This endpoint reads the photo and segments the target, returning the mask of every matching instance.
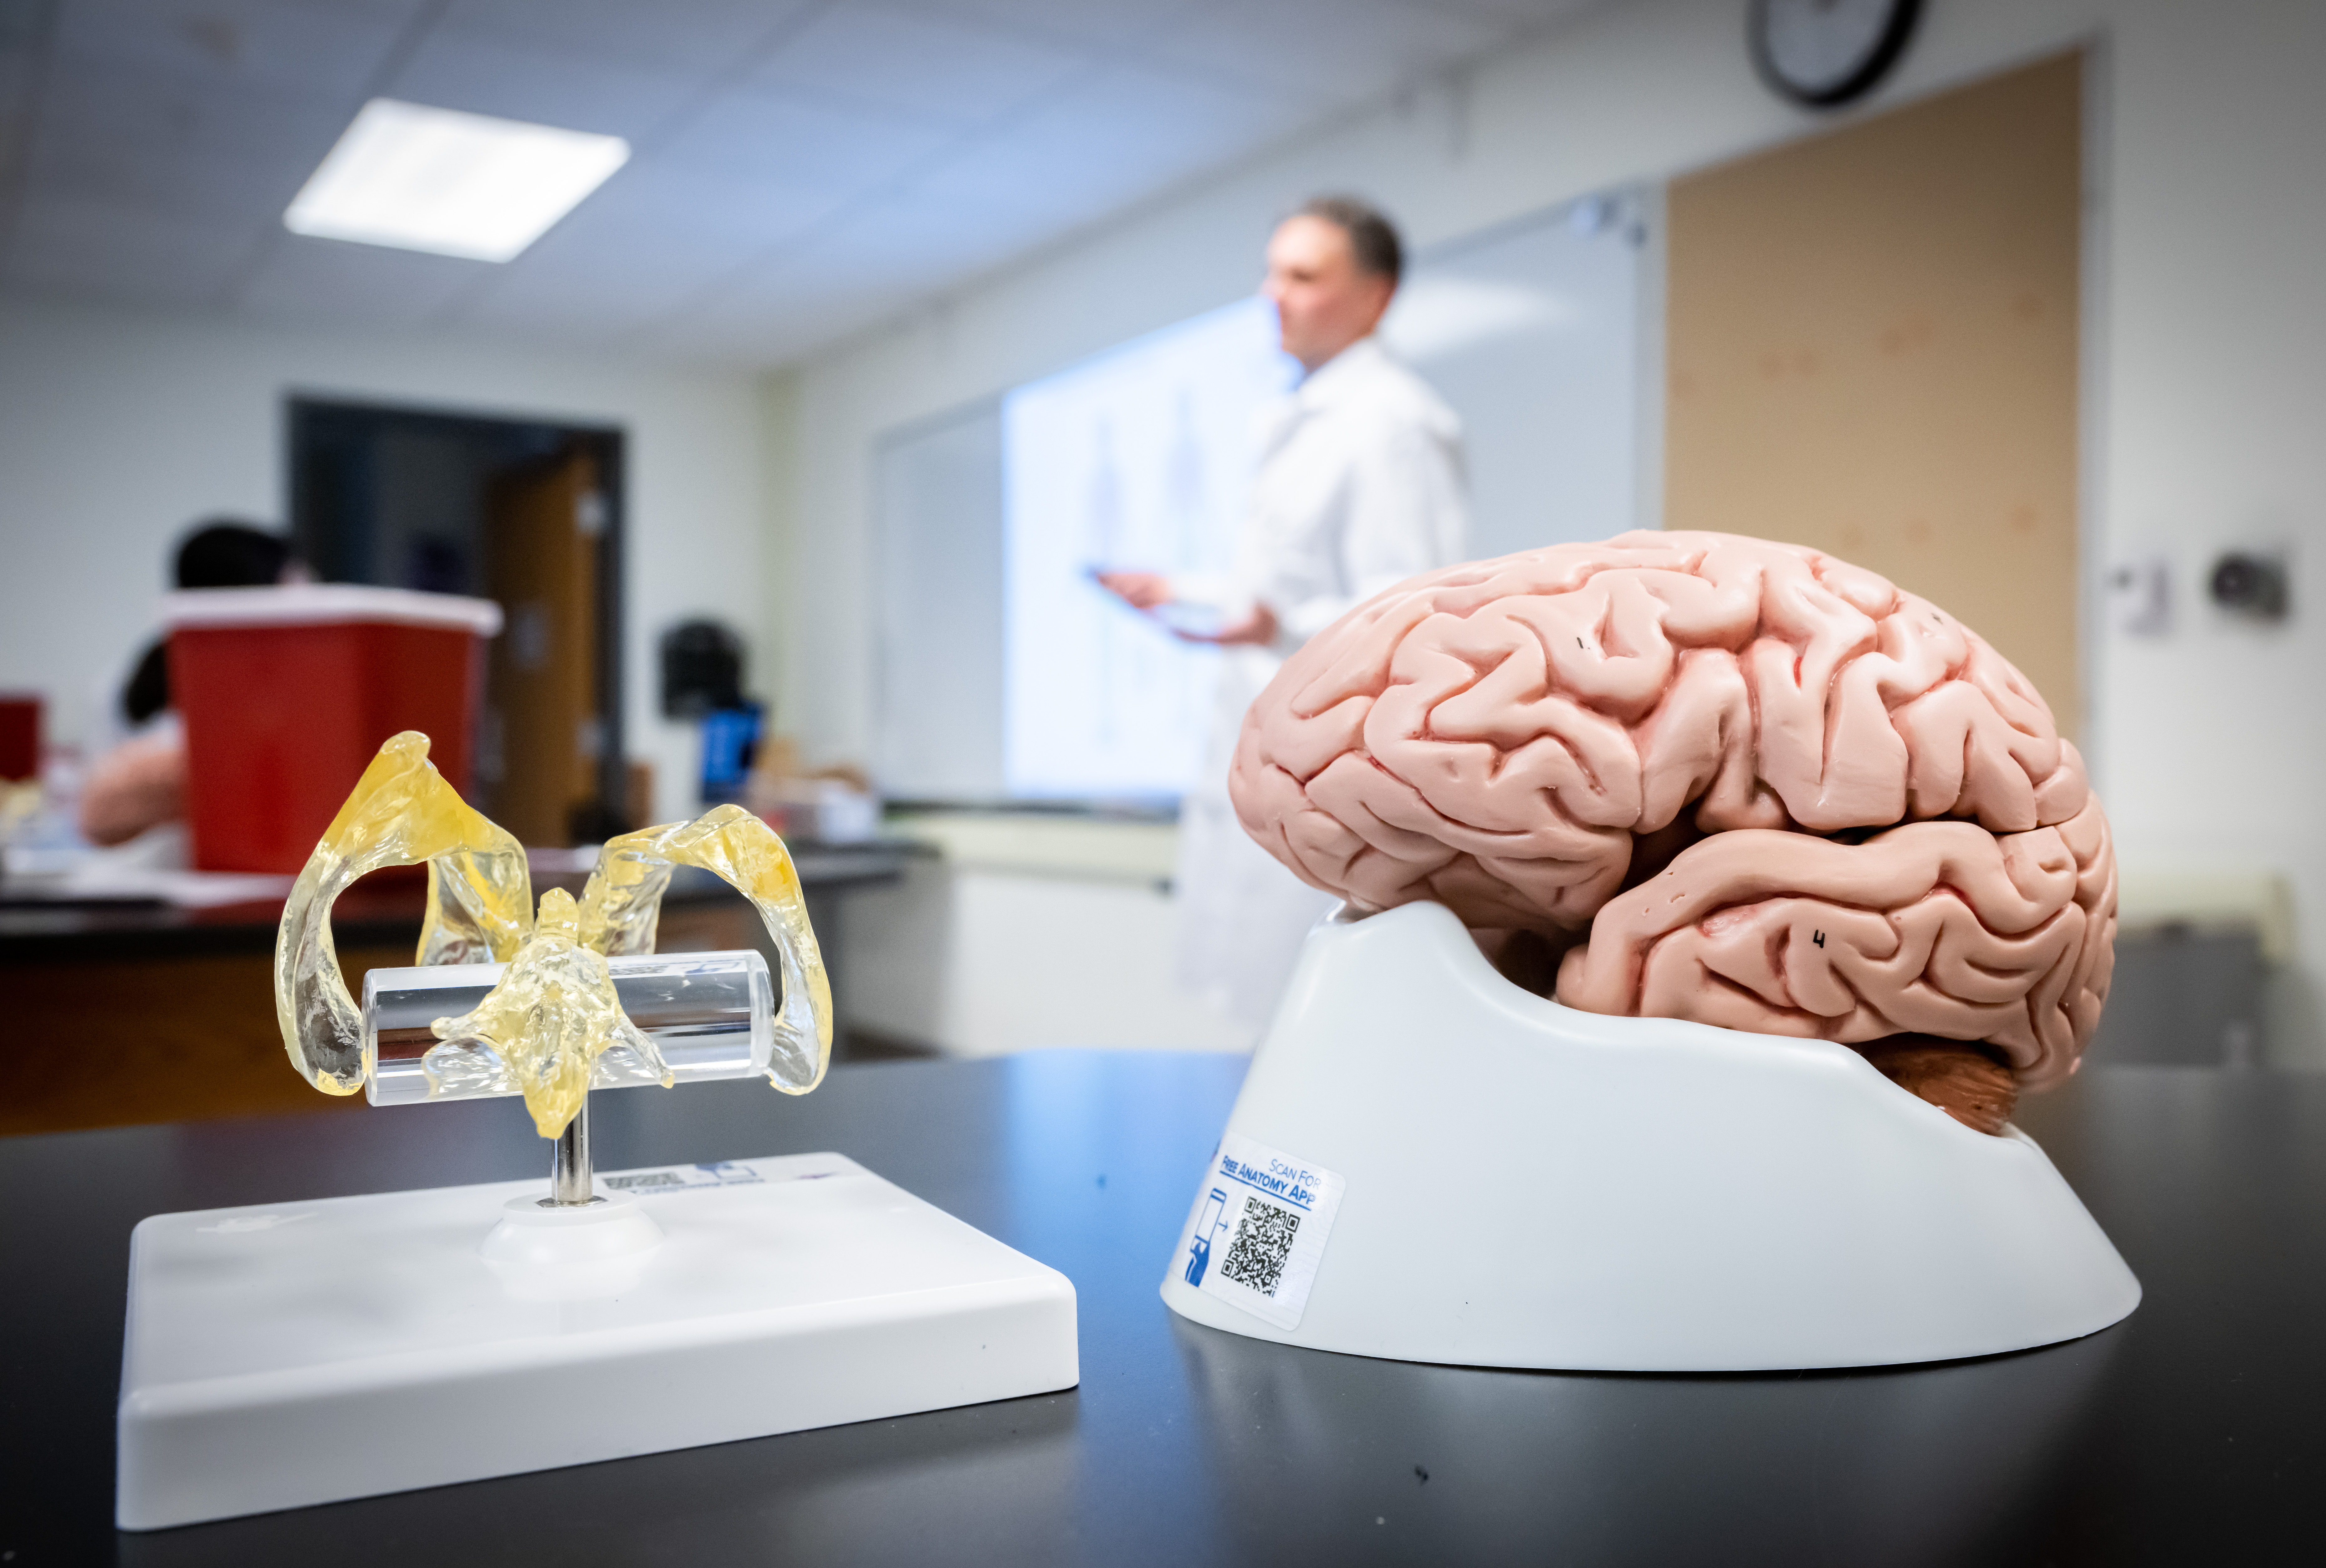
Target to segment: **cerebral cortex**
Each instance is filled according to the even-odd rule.
[[[1897,1035],[1977,1043],[2024,1089],[2044,1088],[2072,1072],[2098,1020],[2112,971],[2117,879],[2108,826],[2077,753],[2029,681],[1943,609],[1870,572],[1805,547],[1714,533],[1639,532],[1598,543],[1551,546],[1418,577],[1362,605],[1291,656],[1247,713],[1231,770],[1231,795],[1245,830],[1306,881],[1371,912],[1433,898],[1482,933],[1533,932],[1557,952],[1556,998],[1591,1012],[1683,1018],[1743,1030],[1866,1045]]]

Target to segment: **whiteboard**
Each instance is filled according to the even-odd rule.
[[[1437,390],[1463,420],[1469,469],[1472,557],[1483,559],[1550,543],[1596,540],[1643,525],[1639,495],[1642,249],[1645,237],[1633,199],[1597,197],[1432,250],[1413,268],[1381,330],[1385,344]]]
[[[1004,794],[1001,765],[1001,650],[1003,621],[1000,404],[990,400],[894,432],[876,448],[874,496],[879,592],[874,770],[884,793],[892,798],[962,803],[1000,801]]]
[[[1002,406],[1004,597],[1004,787],[1015,799],[1175,799],[1193,778],[1205,749],[1218,652],[1184,641],[1097,585],[1095,571],[1129,569],[1223,579],[1232,568],[1254,453],[1255,414],[1292,386],[1298,366],[1279,349],[1273,312],[1255,297],[1153,333],[1009,393]]]
[[[875,773],[890,796],[935,802],[1085,801],[1176,795],[1200,760],[1212,655],[1177,644],[1089,581],[1093,565],[1208,571],[1225,562],[1249,478],[1251,416],[1289,376],[1269,340],[1267,307],[1252,299],[1145,336],[971,408],[894,432],[877,444],[875,489],[880,569]],[[1595,198],[1428,250],[1416,259],[1382,332],[1388,346],[1436,388],[1465,422],[1472,506],[1471,555],[1481,558],[1552,543],[1601,538],[1642,524],[1642,232],[1633,197]]]

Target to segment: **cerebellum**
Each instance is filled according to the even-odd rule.
[[[1424,575],[1364,604],[1293,655],[1246,716],[1229,784],[1244,827],[1304,879],[1369,910],[1436,898],[1478,930],[1533,932],[1566,951],[1556,981],[1560,1001],[1595,1011],[1669,1016],[1861,1045],[1903,1034],[1982,1044],[2027,1088],[2052,1083],[2072,1069],[2106,998],[2114,928],[2115,869],[2105,817],[2042,697],[1995,649],[1940,608],[1871,573],[1805,548],[1712,533],[1636,533],[1601,543],[1554,547]]]

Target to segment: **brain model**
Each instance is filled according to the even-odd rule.
[[[1450,906],[1494,953],[1530,949],[1559,1002],[1598,1013],[1662,1016],[1856,1045],[1893,1077],[1975,1126],[1998,1130],[2019,1088],[2043,1088],[2070,1073],[2098,1020],[2111,970],[2117,889],[2108,828],[2077,755],[2027,680],[1959,621],[1874,574],[1806,548],[1714,533],[1645,533],[1517,554],[1417,577],[1357,608],[1294,654],[1249,710],[1232,767],[1231,793],[1246,830],[1306,881],[1371,911],[1429,898]]]

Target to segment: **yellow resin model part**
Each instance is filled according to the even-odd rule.
[[[768,1073],[772,1084],[788,1093],[806,1093],[819,1083],[829,1060],[832,1007],[828,979],[808,917],[798,874],[780,837],[760,819],[732,804],[719,806],[694,821],[643,830],[608,841],[585,890],[580,914],[580,942],[607,956],[653,952],[660,901],[675,866],[688,865],[712,872],[740,890],[755,906],[775,942],[780,960],[784,995]]]
[[[577,913],[573,897],[561,888],[544,894],[535,928],[495,988],[469,1015],[434,1021],[431,1032],[456,1049],[488,1048],[512,1085],[520,1089],[542,1137],[554,1139],[572,1118],[591,1085],[600,1058],[612,1047],[624,1047],[666,1088],[672,1079],[656,1048],[621,1010],[604,956],[576,942]],[[432,1081],[442,1074],[441,1064],[429,1061]],[[430,1053],[433,1059],[446,1051],[442,1045]]]
[[[404,731],[383,744],[302,869],[285,905],[275,951],[274,981],[278,1024],[293,1066],[315,1087],[331,1094],[356,1094],[364,1082],[361,1017],[340,973],[328,917],[338,895],[358,877],[376,869],[424,863],[431,868],[428,903],[416,963],[508,961],[533,924],[529,871],[524,849],[512,836],[467,806],[427,759],[428,738]]]
[[[622,1011],[605,957],[652,952],[661,898],[675,865],[699,866],[737,886],[758,910],[779,954],[784,993],[768,1076],[784,1092],[805,1093],[818,1084],[829,1062],[832,1019],[830,989],[795,867],[782,840],[764,821],[730,804],[694,821],[628,834],[606,844],[579,905],[561,888],[544,894],[535,917],[525,851],[510,835],[466,805],[427,760],[428,738],[407,731],[384,744],[302,870],[286,905],[274,958],[277,1018],[292,1062],[315,1087],[334,1094],[356,1093],[366,1079],[360,1013],[348,993],[330,939],[329,911],[338,894],[362,874],[386,867],[427,863],[431,883],[417,963],[505,962],[509,968],[470,1013],[431,1025],[440,1042],[423,1062],[432,1081],[521,1092],[543,1137],[555,1138],[578,1112],[591,1085],[672,1081],[657,1049]]]

